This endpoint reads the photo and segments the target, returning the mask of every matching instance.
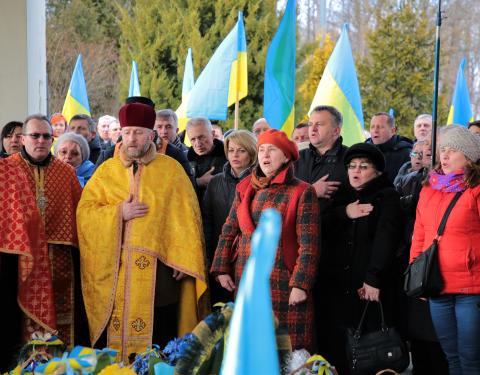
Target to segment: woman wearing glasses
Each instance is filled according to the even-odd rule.
[[[327,278],[330,282],[327,291],[327,295],[323,296],[326,321],[320,323],[325,327],[323,335],[319,339],[327,343],[328,348],[325,357],[335,365],[340,374],[349,374],[345,354],[345,328],[358,325],[366,301],[381,301],[384,309],[387,322],[391,321],[394,292],[392,274],[395,257],[402,234],[402,215],[398,194],[385,174],[385,160],[383,154],[372,144],[360,143],[349,147],[343,160],[347,168],[349,184],[339,198],[339,205],[331,210],[324,220],[328,222],[329,227],[336,228],[339,234],[336,239],[322,250],[322,260]],[[363,332],[378,330],[380,321],[379,308],[373,306],[367,311]]]
[[[61,135],[54,146],[54,155],[59,159],[74,167],[76,172],[77,177],[82,188],[83,188],[92,175],[95,169],[95,165],[89,160],[90,151],[87,140],[83,136],[69,132]]]
[[[413,146],[412,150],[410,153],[410,161],[405,162],[401,167],[397,175],[394,180],[395,187],[397,187],[397,184],[402,183],[401,181],[404,180],[407,175],[413,172],[419,171],[422,167],[423,148],[426,141],[417,141]]]

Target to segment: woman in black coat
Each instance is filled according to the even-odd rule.
[[[224,142],[225,154],[227,157],[228,162],[224,165],[223,172],[214,176],[207,186],[203,201],[202,211],[204,234],[205,238],[207,259],[209,268],[213,258],[222,229],[228,215],[235,196],[235,189],[238,182],[251,173],[252,166],[256,163],[257,158],[256,143],[256,139],[252,133],[246,130],[239,130],[231,133],[226,138]],[[225,302],[229,300],[233,300],[233,295],[220,286],[216,281],[210,279],[210,290],[212,303],[221,302]]]
[[[321,269],[323,282],[320,287],[321,295],[317,297],[323,300],[321,315],[319,345],[326,352],[321,352],[338,370],[340,374],[349,374],[345,353],[345,332],[348,327],[357,327],[366,301],[382,301],[388,325],[392,319],[392,307],[394,296],[392,271],[402,235],[402,215],[398,195],[385,173],[385,160],[382,153],[373,145],[363,143],[354,145],[346,152],[344,160],[347,167],[349,182],[343,194],[339,199],[339,204],[324,217],[326,230],[338,233],[337,238],[322,249]],[[374,331],[380,329],[380,319],[379,308],[375,302],[367,311],[363,332]]]

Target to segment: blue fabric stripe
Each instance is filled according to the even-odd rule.
[[[469,92],[467,83],[465,78],[464,71],[466,60],[467,59],[463,58],[458,69],[455,88],[452,102],[453,112],[453,119],[450,123],[466,126],[468,125],[472,118],[472,112],[471,108]]]
[[[82,58],[81,53],[77,59],[76,63],[70,84],[70,95],[79,103],[86,109],[90,112],[90,108],[88,100],[87,90],[84,76],[82,66]]]
[[[271,127],[281,129],[290,114],[294,104],[295,94],[296,52],[296,0],[288,0],[284,15],[268,49],[266,61],[264,88],[264,116]]]

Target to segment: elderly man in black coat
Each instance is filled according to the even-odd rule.
[[[410,153],[412,149],[413,143],[410,139],[396,134],[397,130],[395,125],[394,118],[387,113],[383,112],[380,112],[373,115],[370,125],[371,138],[366,141],[366,143],[374,144],[384,155],[386,162],[386,173],[389,180],[393,183],[394,180],[403,164],[410,161]]]
[[[224,150],[223,142],[214,138],[214,132],[210,121],[206,118],[199,117],[190,119],[187,123],[186,128],[186,133],[192,146],[188,150],[187,155],[197,187],[197,195],[201,203],[208,184],[214,175],[222,172],[224,165],[227,161]]]

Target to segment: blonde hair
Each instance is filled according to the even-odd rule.
[[[228,155],[228,150],[230,142],[231,141],[244,148],[247,152],[251,160],[250,165],[255,164],[257,160],[257,150],[256,146],[257,142],[256,138],[253,133],[247,130],[237,130],[230,133],[225,139],[224,143],[224,147],[225,155],[229,156]]]

